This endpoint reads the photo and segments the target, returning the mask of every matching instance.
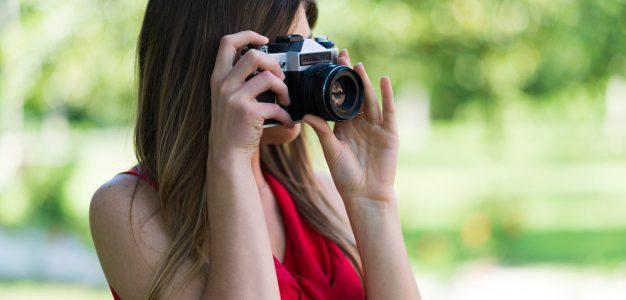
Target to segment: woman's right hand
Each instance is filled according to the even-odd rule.
[[[234,64],[239,49],[247,45],[263,45],[269,42],[268,38],[251,31],[244,31],[235,34],[224,36],[221,41],[211,79],[211,120],[209,138],[209,150],[213,157],[222,159],[226,155],[242,155],[250,159],[257,149],[263,130],[263,124],[266,119],[274,119],[280,121],[284,126],[293,127],[294,123],[289,114],[277,104],[256,102],[256,97],[265,91],[270,90],[276,93],[278,101],[281,105],[289,105],[290,101],[287,86],[283,81],[285,76],[279,64],[268,55],[256,50],[250,50]],[[265,70],[246,81],[250,75],[254,74],[258,69]]]

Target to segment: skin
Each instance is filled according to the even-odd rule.
[[[256,102],[255,96],[268,89],[275,91],[282,105],[290,102],[279,65],[261,52],[250,51],[233,66],[237,49],[248,44],[265,44],[269,39],[250,31],[227,36],[222,39],[214,72],[211,79],[213,115],[207,164],[208,179],[207,188],[213,192],[208,202],[210,226],[209,255],[210,266],[208,280],[201,276],[185,279],[180,275],[192,264],[189,260],[175,277],[173,286],[184,286],[179,290],[166,289],[166,298],[187,299],[280,299],[272,255],[282,261],[285,246],[284,231],[278,208],[261,172],[259,154],[259,143],[288,143],[300,135],[301,125],[293,123],[288,114],[277,105]],[[353,67],[365,80],[366,100],[362,115],[353,120],[335,124],[334,133],[325,121],[315,116],[307,115],[303,121],[312,127],[320,139],[333,179],[321,175],[318,179],[327,191],[327,196],[352,228],[364,268],[366,296],[372,299],[420,299],[402,238],[393,183],[396,174],[398,139],[391,83],[388,78],[381,79],[383,111],[379,108],[375,92],[361,63]],[[151,214],[158,209],[158,194],[142,180],[137,187],[132,212],[130,202],[137,179],[122,173],[103,185],[94,195],[90,209],[90,220],[93,239],[107,280],[123,299],[142,299],[147,293],[152,277],[171,242],[160,216]],[[311,31],[302,8],[290,31],[308,37]],[[262,129],[264,119],[279,119],[285,126]],[[341,51],[339,63],[350,66],[350,59],[347,51]],[[258,68],[267,70],[248,81],[244,79]],[[131,212],[133,223],[128,223]]]

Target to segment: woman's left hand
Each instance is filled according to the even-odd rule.
[[[334,132],[324,120],[312,115],[305,116],[304,121],[314,129],[319,137],[335,184],[344,202],[362,263],[367,299],[420,299],[419,293],[403,240],[397,208],[394,186],[399,146],[393,93],[390,81],[387,77],[383,77],[380,82],[382,98],[382,112],[379,107],[375,92],[362,64],[356,64],[353,69],[363,78],[365,93],[364,113],[351,120],[335,123]],[[341,51],[339,64],[350,66],[349,57],[347,51]]]
[[[345,203],[347,208],[360,207],[364,205],[368,207],[386,207],[390,204],[395,204],[395,195],[394,182],[396,173],[399,142],[395,113],[394,97],[390,79],[386,77],[381,78],[380,83],[382,98],[382,112],[378,104],[376,93],[362,63],[353,66],[363,80],[365,99],[362,111],[356,118],[346,121],[335,123],[334,130],[330,128],[326,121],[315,115],[306,115],[303,120],[314,129],[320,140],[333,180]],[[339,54],[338,63],[343,65],[350,66],[350,57],[345,49]]]

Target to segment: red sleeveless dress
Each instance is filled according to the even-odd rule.
[[[284,259],[282,263],[274,256],[274,261],[281,299],[316,299],[347,300],[366,299],[362,283],[353,265],[336,244],[320,234],[307,224],[297,211],[291,197],[285,187],[271,174],[264,172],[264,176],[272,191],[280,209],[284,224],[286,244]],[[156,189],[156,183],[140,172],[140,168],[136,167],[125,173],[140,177]],[[114,289],[110,287],[114,299],[121,299]]]

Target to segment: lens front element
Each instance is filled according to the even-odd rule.
[[[346,96],[344,90],[345,90],[343,85],[339,82],[333,82],[331,88],[331,100],[333,105],[337,107],[339,107],[344,103]]]

